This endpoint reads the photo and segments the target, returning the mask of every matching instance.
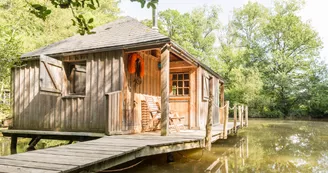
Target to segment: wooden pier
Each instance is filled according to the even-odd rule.
[[[47,172],[51,173],[58,172],[95,172],[107,169],[120,164],[139,158],[152,155],[167,153],[184,150],[200,148],[204,148],[205,146],[204,140],[205,134],[205,130],[182,130],[178,133],[172,133],[168,136],[162,136],[158,133],[151,132],[132,135],[125,135],[107,136],[94,140],[62,146],[23,153],[0,157],[0,168],[1,172],[22,172],[26,173],[31,172],[36,173]],[[223,137],[223,125],[214,126],[212,130],[212,143]],[[234,123],[229,122],[227,126],[228,135],[234,132]],[[239,122],[237,124],[237,130],[240,126]]]

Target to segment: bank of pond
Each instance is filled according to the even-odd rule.
[[[281,120],[262,119],[258,120],[249,120],[249,127],[239,130],[237,134],[229,137],[227,140],[220,140],[214,143],[210,152],[202,150],[192,150],[172,153],[168,158],[166,154],[143,158],[110,169],[113,171],[118,171],[126,173],[132,173],[157,172],[161,173],[174,172],[188,173],[195,172],[214,172],[218,171],[225,172],[326,172],[328,169],[328,122],[316,121],[299,121]],[[43,140],[35,147],[38,149],[67,144],[69,141],[59,141]],[[0,155],[6,155],[10,154],[10,140],[0,136]],[[19,139],[18,148],[18,152],[25,152],[29,139]]]

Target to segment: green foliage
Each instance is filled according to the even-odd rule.
[[[222,64],[218,69],[228,81],[227,90],[227,96],[231,101],[236,102],[248,103],[251,107],[255,116],[276,117],[286,117],[290,116],[297,117],[307,115],[314,115],[312,116],[324,115],[327,108],[323,98],[319,98],[326,90],[324,81],[322,76],[327,74],[327,67],[321,67],[320,75],[317,60],[322,44],[317,32],[313,30],[309,23],[304,23],[297,14],[304,3],[292,0],[287,1],[276,1],[274,8],[270,9],[263,6],[257,3],[250,2],[241,8],[234,11],[233,19],[224,30],[220,38],[220,49],[218,53],[219,60]],[[258,73],[241,73],[249,69],[258,69]],[[252,85],[245,86],[249,81]],[[248,90],[250,86],[253,90]],[[243,86],[241,82],[245,82]]]
[[[44,3],[44,5],[51,10],[51,15],[49,15],[45,21],[36,17],[31,13],[29,12],[30,6],[26,6],[26,0],[4,0],[0,2],[0,23],[2,24],[0,27],[0,62],[1,66],[0,71],[0,96],[3,89],[10,89],[10,76],[11,68],[15,65],[20,65],[19,56],[26,52],[31,51],[52,43],[66,38],[75,34],[77,30],[67,18],[72,13],[70,9],[66,9],[56,8],[48,2]],[[88,9],[81,9],[78,11],[89,19],[93,19],[93,25],[98,26],[116,19],[119,12],[118,3],[116,0],[107,0],[106,3],[101,4],[96,10],[89,11]],[[0,104],[0,112],[8,116],[10,112],[8,110],[9,106],[3,105]],[[44,0],[29,0],[30,3],[35,4],[40,4]]]
[[[148,0],[150,1],[144,0],[129,0],[132,2],[139,2],[141,6],[141,8],[144,8],[147,3],[147,8],[152,8],[156,9],[156,5],[158,4],[158,0]]]
[[[218,16],[221,10],[218,6],[204,6],[202,7],[196,8],[190,13],[186,13],[182,14],[176,10],[169,9],[159,13],[159,20],[158,24],[160,33],[169,36],[173,40],[183,47],[196,57],[202,60],[206,63],[209,63],[209,60],[215,56],[215,50],[214,45],[216,38],[215,32],[221,27]],[[149,20],[143,22],[149,26],[151,26],[151,22]]]
[[[71,10],[73,17],[72,22],[73,26],[78,26],[78,32],[82,35],[95,33],[91,31],[93,28],[93,18],[86,19],[84,14],[77,14],[79,10],[83,9],[84,8],[88,8],[93,10],[97,10],[95,8],[100,6],[98,0],[50,0],[51,4],[56,8],[67,9],[69,8]],[[35,16],[44,20],[51,14],[52,10],[46,6],[48,5],[42,5],[39,3],[32,3],[27,1],[30,7],[30,12],[35,15]]]

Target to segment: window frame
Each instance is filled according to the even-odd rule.
[[[85,96],[86,94],[86,75],[87,71],[86,70],[87,66],[87,62],[85,61],[84,61],[64,62],[64,68],[66,75],[67,79],[66,94],[67,92],[66,96]],[[75,92],[76,86],[76,72],[83,72],[85,73],[84,78],[84,92]],[[84,67],[84,71],[80,69],[83,69],[81,68],[76,68],[77,65],[80,66]],[[83,89],[83,86],[82,87]]]
[[[177,97],[189,97],[190,95],[190,73],[188,72],[173,72],[169,74],[173,76],[172,77],[170,80],[170,87],[171,89],[170,96]],[[174,85],[173,85],[176,81],[176,87],[174,90]],[[180,94],[179,90],[180,91],[181,89],[182,93]],[[179,78],[181,74],[182,78]],[[180,81],[182,85],[180,87]],[[185,94],[186,92],[187,90],[187,94]],[[176,76],[176,78],[173,77]],[[187,82],[187,87],[186,85]],[[187,74],[187,78],[186,76]],[[174,93],[175,91],[175,95]]]

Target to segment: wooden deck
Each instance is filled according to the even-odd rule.
[[[159,133],[145,133],[133,135],[128,135],[106,136],[99,139],[62,146],[6,156],[0,158],[0,172],[15,172],[26,173],[31,172],[36,173],[47,172],[51,173],[60,172],[79,172],[83,171],[90,172],[94,172],[99,171],[142,157],[159,154],[204,147],[204,141],[205,131],[199,130],[182,130],[178,133],[172,133],[168,136],[160,136]],[[213,137],[212,142],[218,140],[222,134],[223,126],[214,126],[212,131]],[[228,123],[228,132],[229,134],[233,133],[233,123]]]

